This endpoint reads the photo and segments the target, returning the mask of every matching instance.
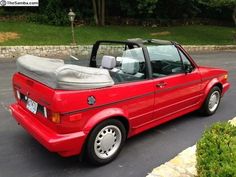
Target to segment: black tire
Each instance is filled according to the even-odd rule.
[[[221,100],[221,90],[218,86],[214,86],[210,91],[207,96],[200,110],[200,113],[204,116],[209,116],[214,114],[218,108]],[[213,106],[212,105],[212,110],[210,104],[210,100],[213,95],[217,95],[220,97],[216,99],[218,99],[218,103]]]
[[[95,127],[91,132],[87,140],[86,152],[89,162],[93,164],[94,165],[104,165],[112,161],[117,157],[121,150],[125,142],[126,138],[126,130],[123,124],[119,120],[113,119],[109,119],[103,122],[102,122]],[[99,140],[101,141],[100,150],[103,152],[99,152],[99,149],[96,147],[100,146],[96,144]],[[111,151],[111,153],[108,158],[104,157],[105,158],[99,156],[106,156],[106,154],[110,153]],[[118,144],[114,138],[118,138],[119,146]],[[106,144],[105,147],[101,145],[104,141],[106,143],[103,144]],[[105,130],[107,134],[103,135]],[[100,140],[100,136],[103,136],[102,139]],[[105,148],[111,148],[108,150]],[[116,143],[116,145],[113,144],[114,143]],[[110,147],[111,143],[112,145],[111,147]]]

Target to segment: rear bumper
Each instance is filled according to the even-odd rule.
[[[26,129],[28,133],[29,133],[38,141],[45,147],[50,151],[59,153],[60,155],[65,157],[80,154],[84,143],[86,138],[86,134],[83,132],[78,132],[66,134],[59,134],[53,130],[47,127],[38,120],[34,116],[19,105],[17,104],[11,104],[10,108],[12,115],[20,125]]]

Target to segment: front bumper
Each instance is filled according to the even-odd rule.
[[[47,127],[43,124],[35,117],[30,113],[16,103],[10,106],[10,108],[12,115],[20,125],[26,129],[28,133],[29,133],[38,141],[51,152],[56,152],[65,157],[80,154],[84,143],[86,138],[86,134],[83,132],[78,132],[66,134],[59,134],[53,130]]]
[[[231,85],[227,82],[228,83],[223,84],[222,96],[229,90],[230,86]]]

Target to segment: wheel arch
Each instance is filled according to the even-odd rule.
[[[222,94],[223,85],[219,82],[212,84],[207,91],[204,98],[201,106],[199,110],[202,115],[204,116],[208,116],[213,115],[216,111],[218,107],[220,102],[220,98]],[[209,95],[214,93],[214,90],[212,89],[216,88],[217,86],[217,90],[218,90],[220,95],[219,96],[219,102],[217,103],[217,107],[215,107],[212,111],[211,109],[213,108],[209,108],[209,100],[211,95]]]
[[[206,87],[204,93],[204,99],[202,100],[205,100],[208,94],[212,88],[216,86],[220,88],[220,89],[222,93],[223,87],[223,86],[221,82],[216,78],[215,78],[209,82]]]
[[[114,116],[116,117],[111,117],[111,119],[115,119],[120,121],[124,126],[126,130],[126,135],[128,138],[129,132],[131,130],[130,123],[126,117],[122,116]]]
[[[216,86],[220,88],[221,92],[222,95],[223,87],[223,86],[221,82],[216,78],[215,78],[209,82],[204,90],[204,95],[200,105],[202,106],[200,107],[202,107],[208,95],[212,88]]]
[[[89,119],[85,125],[83,129],[84,132],[88,134],[93,130],[96,126],[97,125],[102,122],[109,119],[116,119],[120,121],[123,123],[126,129],[127,133],[128,134],[130,130],[130,123],[128,119],[128,114],[123,111],[122,109],[116,108],[109,108],[104,110],[103,110],[97,113],[90,118]]]
[[[223,85],[219,82],[215,84],[212,86],[212,88],[216,86],[219,87],[220,91],[221,89],[221,93],[222,95]]]

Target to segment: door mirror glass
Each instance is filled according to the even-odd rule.
[[[184,69],[186,73],[191,73],[193,71],[193,67],[191,65],[185,64],[184,65]]]

